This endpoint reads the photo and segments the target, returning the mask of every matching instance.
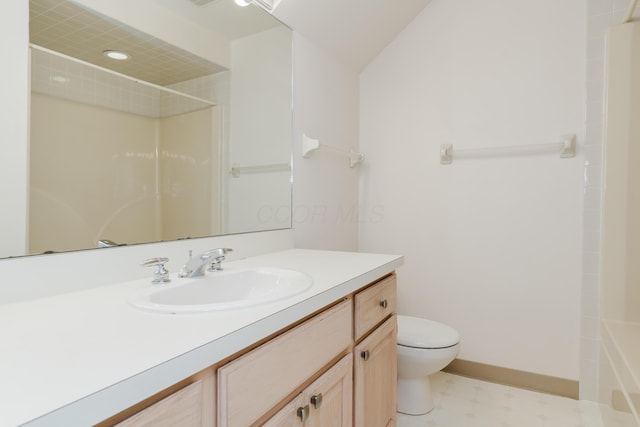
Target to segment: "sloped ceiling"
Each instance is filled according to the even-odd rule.
[[[281,0],[273,14],[300,34],[327,50],[340,60],[358,72],[362,71],[428,4],[431,0]]]

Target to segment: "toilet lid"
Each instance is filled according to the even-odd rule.
[[[459,342],[459,334],[455,329],[441,323],[421,318],[397,315],[398,331],[398,335],[397,340],[399,345],[417,348],[444,348],[452,346]]]

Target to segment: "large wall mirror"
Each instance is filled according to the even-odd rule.
[[[31,92],[28,229],[25,235],[27,249],[25,255],[93,248],[113,244],[133,244],[291,227],[292,32],[258,6],[240,7],[230,0],[30,0]],[[108,58],[106,51],[123,52],[128,58],[123,60]]]

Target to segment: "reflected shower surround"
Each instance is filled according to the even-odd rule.
[[[86,104],[154,118],[164,117],[198,110],[216,103],[215,89],[218,81],[226,78],[227,72],[206,76],[186,82],[176,84],[169,87],[190,96],[201,98],[200,100],[166,91],[139,81],[135,81],[80,61],[34,46],[31,50],[32,72],[32,91],[38,93],[57,97]]]
[[[220,232],[219,207],[217,195],[219,184],[211,178],[219,175],[219,163],[211,155],[219,144],[216,131],[218,114],[217,106],[161,118],[152,118],[34,93],[32,97],[32,110],[29,239],[30,253],[55,252],[95,246],[100,239],[107,239],[126,244],[212,235]]]
[[[197,89],[190,95],[181,96],[173,89],[168,91],[47,50],[32,48],[31,156],[29,234],[29,254],[56,252],[99,246],[98,241],[105,239],[127,244],[220,234],[219,179],[220,160],[211,157],[219,151],[219,111],[214,102],[216,80],[229,79],[223,74],[206,76],[179,84],[182,89]]]

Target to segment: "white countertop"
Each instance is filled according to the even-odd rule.
[[[55,426],[88,425],[98,422],[250,345],[255,342],[398,268],[403,262],[402,256],[293,249],[225,263],[225,269],[260,267],[274,267],[298,270],[311,276],[315,282],[310,290],[290,298],[256,307],[220,312],[176,315],[146,312],[132,307],[126,301],[134,291],[150,284],[148,280],[139,280],[15,304],[0,306],[0,337],[2,344],[0,352],[0,426]]]

